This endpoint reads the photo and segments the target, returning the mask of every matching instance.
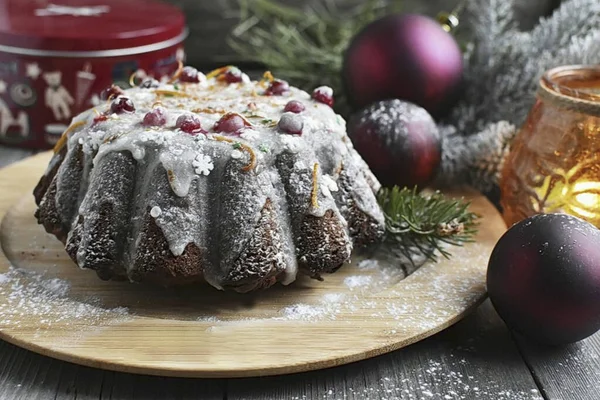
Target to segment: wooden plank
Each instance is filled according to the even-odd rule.
[[[600,395],[600,332],[577,343],[560,347],[549,347],[536,344],[522,337],[516,337],[520,349],[535,378],[543,389],[543,393],[547,399],[558,399],[581,400],[598,399]]]
[[[0,145],[0,168],[4,167],[14,162],[18,161],[36,153],[36,151],[32,150],[22,149],[4,146]]]
[[[160,400],[198,399],[200,395],[207,400],[222,400],[225,384],[224,380],[198,380],[154,377],[110,372],[59,361],[27,351],[0,340],[0,399],[23,400],[69,400],[106,399],[117,400],[121,399]]]
[[[26,351],[0,340],[0,399],[21,399],[42,400],[53,399],[57,390],[58,384],[58,377],[64,364],[59,361],[41,356],[31,352]]]
[[[521,357],[505,326],[493,309],[490,303],[486,302],[474,314],[442,333],[399,351],[351,365],[314,372],[276,378],[229,380],[227,390],[228,400],[263,400],[280,398],[302,400],[372,399],[376,400],[413,399],[511,399],[515,400],[534,399],[542,400],[539,390]]]
[[[54,400],[89,399],[99,399],[102,393],[104,380],[105,375],[110,373],[103,370],[80,366],[72,363],[60,362],[62,369],[59,379],[57,388]]]
[[[99,398],[101,400],[132,400],[136,399],[143,400],[184,400],[191,399],[221,400],[225,397],[224,393],[225,387],[225,381],[216,379],[210,380],[154,377],[155,376],[138,375],[110,372],[109,377],[104,383],[102,394]]]

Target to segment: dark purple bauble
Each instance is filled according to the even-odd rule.
[[[431,181],[438,169],[441,158],[441,145],[439,132],[434,121],[427,111],[417,105],[399,100],[386,100],[374,103],[351,117],[348,124],[348,133],[355,147],[383,185],[388,186],[412,187],[416,185],[422,187]]]
[[[600,231],[591,224],[578,218],[564,214],[548,214],[534,216],[517,223],[504,234],[493,251],[488,265],[487,284],[489,295],[498,313],[511,328],[525,336],[545,344],[557,345],[575,342],[589,336],[600,329]]]
[[[448,111],[456,102],[461,85],[463,70],[463,59],[461,51],[454,37],[443,29],[438,22],[428,17],[412,14],[401,14],[384,17],[371,23],[353,39],[345,54],[342,75],[346,92],[350,105],[356,110],[379,100],[396,98],[412,102],[424,108],[434,117],[438,117]]]

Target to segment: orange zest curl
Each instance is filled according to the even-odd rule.
[[[129,84],[131,87],[135,87],[139,85],[137,84],[136,84],[135,80],[138,75],[139,70],[131,74],[129,78]],[[143,83],[142,82],[141,78],[139,84]]]
[[[273,82],[275,79],[271,72],[269,71],[265,71],[265,73],[263,75],[263,79],[267,80],[269,82]]]
[[[311,203],[312,207],[316,209],[317,208],[319,207],[318,200],[318,173],[319,163],[315,163],[313,167],[312,176],[312,184],[311,199]]]
[[[175,182],[175,175],[174,171],[169,169],[167,172],[168,180],[171,185]]]
[[[153,107],[153,109],[159,106],[164,106],[164,104],[159,100],[155,101],[151,106],[152,109]]]
[[[244,126],[249,127],[253,127],[253,124],[244,116],[238,113],[234,112],[228,112],[222,116],[221,119],[225,119],[229,118],[233,116],[237,116],[241,118],[243,120],[244,124]],[[217,110],[219,109],[214,109]]]
[[[154,91],[155,94],[161,96],[173,96],[186,97],[190,97],[187,93],[179,91],[169,90],[159,89]]]
[[[76,129],[80,127],[85,125],[87,123],[84,121],[79,121],[70,125],[64,132],[54,147],[53,151],[55,154],[61,151],[61,150],[67,142],[69,133],[73,132]]]
[[[120,95],[110,94],[106,100],[107,105],[109,103],[117,97]]]
[[[137,75],[137,71],[133,73],[132,73],[129,78],[129,84],[131,87],[138,86],[135,83],[135,79]]]
[[[237,142],[233,140],[220,135],[214,135],[213,138],[218,141],[223,142],[235,144],[237,143],[241,149],[248,153],[250,157],[250,161],[247,165],[242,168],[242,171],[247,172],[251,171],[251,170],[255,169],[256,165],[257,158],[255,153],[251,147],[245,144]]]
[[[252,127],[253,126],[251,122],[244,116],[240,114],[236,113],[233,114],[240,116],[244,122],[244,125],[248,127]]]
[[[224,114],[225,110],[222,108],[204,107],[206,108],[196,108],[191,110],[191,112],[196,113],[216,114]]]
[[[260,81],[259,85],[262,87],[267,87],[269,83],[272,83],[275,79],[271,72],[269,71],[265,71],[263,75],[263,79]]]
[[[339,162],[341,163],[336,167],[334,174],[334,176],[339,176],[342,172],[344,168],[344,166],[343,162]]]
[[[180,59],[180,61],[178,61],[178,67],[176,71],[173,76],[169,79],[168,83],[171,83],[169,84],[176,82],[179,78],[180,77],[183,70],[183,63]]]
[[[214,70],[207,74],[206,77],[207,79],[211,79],[217,77],[221,75],[229,69],[235,67],[231,65],[228,65]]]

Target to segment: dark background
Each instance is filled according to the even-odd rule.
[[[234,63],[241,67],[255,65],[239,59],[227,44],[227,37],[237,21],[237,0],[165,0],[184,10],[189,28],[191,32],[186,44],[188,59],[187,63],[203,69],[207,69],[229,63]],[[540,15],[548,14],[553,8],[557,6],[560,0],[514,0],[522,29],[529,29],[538,19]],[[451,11],[459,0],[404,0],[403,7],[408,11],[434,16],[441,11]],[[293,0],[279,0],[280,3],[301,7],[308,5],[313,1]],[[342,8],[360,4],[361,0],[336,0],[337,4]]]

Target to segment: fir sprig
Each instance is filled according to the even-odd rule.
[[[463,243],[472,242],[477,231],[477,215],[469,211],[470,203],[461,200],[451,199],[438,192],[428,195],[420,193],[415,189],[393,187],[381,189],[378,194],[378,200],[385,215],[386,225],[386,242],[392,244],[393,248],[411,260],[421,257],[436,261],[438,253],[447,259],[451,255],[449,251],[445,249],[445,245],[461,246]]]
[[[240,12],[240,22],[233,31],[229,41],[230,46],[243,58],[265,64],[278,77],[292,81],[294,85],[307,90],[323,85],[331,86],[337,94],[336,98],[337,110],[344,110],[345,106],[340,74],[342,67],[343,54],[356,33],[370,22],[382,16],[399,11],[401,0],[378,0],[356,1],[350,6],[338,7],[336,0],[327,0],[311,3],[301,8],[285,6],[274,0],[239,0]]]

